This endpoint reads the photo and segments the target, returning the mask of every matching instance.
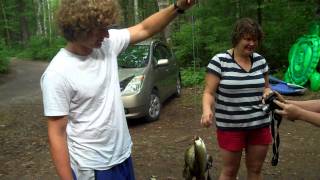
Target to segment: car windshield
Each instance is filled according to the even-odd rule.
[[[119,55],[118,59],[118,63],[119,67],[126,68],[140,68],[145,67],[148,63],[149,46],[147,45],[132,45],[134,46],[129,46],[126,50]]]

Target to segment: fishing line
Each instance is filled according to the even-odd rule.
[[[201,63],[197,63],[198,57],[198,44],[198,40],[196,45],[196,34],[197,36],[196,27],[196,19],[194,9],[191,12],[191,17],[192,37],[192,48],[193,68],[193,75],[192,80],[194,81],[193,84],[193,92],[194,94],[193,99],[194,119],[196,120],[200,120],[199,117],[199,113],[197,104],[198,84],[197,85],[198,77],[200,75],[196,75],[197,64],[199,65]],[[202,161],[207,161],[206,162],[205,168],[205,172],[207,177],[206,179],[210,180],[211,178],[210,174],[210,170],[212,166],[212,162],[213,160],[212,158],[208,153],[206,148],[205,153],[205,160],[203,158]],[[199,141],[199,138],[203,144],[203,145],[205,149],[205,145],[201,138],[197,136]],[[196,148],[200,148],[195,146],[197,144],[193,144],[195,149],[193,153],[194,153],[196,152]],[[195,154],[194,159],[195,160],[200,158]],[[196,2],[197,6],[198,9],[200,5],[201,4],[197,4],[200,2]],[[187,171],[188,170],[184,170],[184,175]],[[187,176],[183,176],[188,180]],[[204,153],[203,150],[202,153]],[[199,121],[198,122],[200,125]]]
[[[194,12],[192,9],[192,16],[191,14],[192,18],[191,17],[192,21],[192,49],[193,65],[193,71],[194,77],[193,75],[194,87],[193,85],[194,93],[194,103],[193,101],[194,107],[194,116],[197,117],[196,114],[197,114],[196,111],[196,102],[197,98],[196,97],[197,85],[195,77],[197,76],[195,76],[196,70],[196,62],[195,45],[195,21]]]
[[[197,95],[198,87],[197,80],[198,78],[196,74],[197,62],[198,59],[200,59],[196,56],[198,56],[198,44],[196,44],[196,34],[197,36],[196,28],[196,24],[195,26],[196,21],[196,17],[193,9],[191,12],[192,30],[192,49],[193,67],[193,75],[192,79],[193,79],[194,103],[193,101],[194,107],[194,114],[195,118],[200,118],[196,115],[198,114],[197,107]],[[199,2],[196,2],[197,8],[201,7],[200,6]],[[199,62],[198,64],[200,64]]]

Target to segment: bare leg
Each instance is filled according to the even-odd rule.
[[[250,180],[262,180],[261,170],[268,151],[268,146],[270,145],[248,145],[246,149],[246,159],[247,175],[247,179]]]
[[[221,148],[220,147],[220,152],[222,156],[223,164],[223,166],[222,171],[220,175],[219,180],[236,180],[237,175],[240,165],[241,158],[242,154],[242,151],[233,152],[225,150]]]

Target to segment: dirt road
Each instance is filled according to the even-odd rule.
[[[19,61],[13,61],[10,75],[0,75],[0,179],[45,180],[58,179],[55,173],[48,150],[46,128],[46,121],[42,114],[41,93],[39,87],[39,78],[48,63],[41,62]],[[200,97],[201,91],[199,87],[195,89],[184,89],[181,98],[172,99],[165,103],[159,120],[152,123],[144,123],[139,120],[129,120],[128,122],[134,145],[132,156],[134,161],[136,177],[137,180],[147,180],[153,175],[159,180],[180,180],[183,166],[183,153],[190,143],[193,136],[198,135],[204,139],[210,154],[214,157],[214,166],[212,170],[213,179],[217,179],[220,169],[221,160],[217,148],[214,128],[204,129],[199,125],[200,111]],[[272,180],[320,180],[320,129],[308,124],[300,122],[293,123],[284,121],[281,127],[280,161],[277,167],[271,167],[270,162],[272,154],[271,147],[264,167],[264,178]],[[289,97],[297,99],[303,99],[320,98],[319,93],[308,93],[302,97]],[[243,163],[239,173],[239,179],[245,179],[245,171]]]

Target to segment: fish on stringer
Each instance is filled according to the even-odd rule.
[[[207,152],[206,147],[204,142],[199,136],[195,137],[191,146],[186,149],[184,157],[185,163],[183,172],[183,176],[185,180],[192,180],[194,176],[197,180],[211,180],[210,173],[209,175],[209,170],[212,166],[213,158]],[[206,176],[206,172],[207,174],[207,179]]]

